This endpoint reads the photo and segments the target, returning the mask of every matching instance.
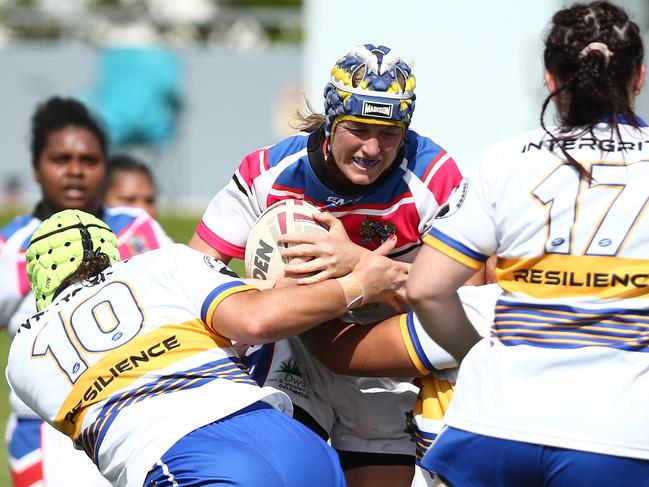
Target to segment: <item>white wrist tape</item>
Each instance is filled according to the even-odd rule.
[[[364,301],[364,292],[362,283],[352,272],[342,277],[336,279],[341,286],[345,297],[347,308],[349,310],[357,308],[363,305]]]

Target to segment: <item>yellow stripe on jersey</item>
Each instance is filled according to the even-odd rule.
[[[536,298],[557,298],[591,296],[600,299],[649,297],[649,260],[598,256],[578,256],[554,254],[549,254],[529,259],[499,259],[496,272],[498,283],[506,292],[523,293]]]
[[[420,415],[425,419],[441,420],[448,409],[454,392],[454,384],[451,384],[448,380],[442,379],[433,374],[422,378],[422,385],[417,402],[416,402],[414,411],[416,415]]]
[[[113,394],[128,387],[132,383],[147,374],[161,369],[201,352],[216,348],[228,348],[232,346],[230,340],[205,328],[203,322],[199,319],[188,322],[162,326],[114,350],[107,353],[81,376],[60,408],[54,420],[56,427],[67,435],[76,438],[80,432],[88,407],[105,400]]]
[[[461,252],[430,234],[426,234],[423,238],[423,242],[462,264],[477,271],[481,269],[484,263],[483,261],[474,259]]]
[[[402,337],[408,354],[413,364],[417,369],[423,376],[429,375],[432,372],[426,368],[423,363],[420,359],[417,353],[408,329],[407,318],[408,314],[403,314],[400,318],[400,328]]]
[[[256,288],[252,286],[248,285],[240,286],[233,287],[224,291],[219,292],[209,306],[206,314],[205,321],[206,325],[212,329],[212,317],[216,309],[221,302],[228,297],[234,294],[245,291],[256,290]],[[218,334],[218,330],[213,330],[216,331]]]

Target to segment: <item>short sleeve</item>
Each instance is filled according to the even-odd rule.
[[[201,320],[209,326],[214,312],[220,303],[226,298],[236,293],[255,289],[246,284],[232,271],[223,263],[210,256],[203,254],[184,245],[177,245],[176,259],[172,269],[172,279],[176,279],[181,285],[186,297],[200,315]]]
[[[255,179],[262,173],[262,169],[266,169],[263,160],[267,150],[260,150],[252,153],[244,158],[229,183],[214,196],[203,215],[196,229],[197,234],[209,245],[223,255],[243,260],[245,253],[245,246],[250,230],[261,213],[254,186]]]
[[[488,198],[485,194],[490,182],[484,179],[485,172],[479,164],[477,170],[460,184],[449,197],[447,204],[443,207],[434,220],[432,228],[424,237],[424,243],[434,248],[461,263],[476,270],[480,269],[488,257],[496,253],[498,244],[495,224],[489,210]]]

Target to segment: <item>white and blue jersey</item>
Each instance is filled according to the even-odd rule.
[[[493,145],[484,152],[467,189],[444,217],[438,219],[423,241],[466,266],[477,269],[490,255],[498,254],[497,281],[504,291],[497,304],[491,338],[476,345],[463,361],[456,391],[445,421],[453,427],[486,436],[617,456],[649,459],[649,417],[646,412],[649,389],[649,221],[647,217],[647,186],[649,182],[649,129],[620,125],[621,140],[606,123],[597,125],[593,133],[581,133],[561,143],[592,174],[591,180],[580,177],[577,171],[562,162],[560,150],[548,150],[555,143],[541,130],[532,131]]]
[[[116,264],[102,273],[100,283],[89,287],[83,284],[73,285],[58,296],[50,306],[21,325],[10,350],[7,377],[13,389],[29,407],[70,438],[87,453],[107,479],[119,486],[142,485],[148,470],[176,441],[195,429],[236,412],[258,401],[264,401],[282,410],[291,410],[289,398],[276,390],[258,387],[239,360],[230,340],[211,327],[212,315],[221,301],[232,294],[252,289],[234,276],[222,263],[178,243]]]
[[[458,365],[454,358],[431,339],[423,328],[414,312],[401,315],[400,325],[403,341],[412,363],[421,373],[420,384],[421,388],[413,413],[413,418],[417,427],[416,436],[417,447],[416,455],[419,462],[433,444],[443,425],[444,416],[450,405],[457,379]],[[483,337],[489,336],[491,325],[493,321],[495,304],[502,291],[497,284],[478,286],[466,286],[459,289],[458,293],[464,309],[471,323]]]
[[[74,470],[79,484],[102,485],[102,478],[84,455],[73,449],[66,438],[46,424],[12,392],[10,396],[12,415],[7,434],[10,470],[15,487],[26,487],[42,482],[46,485],[55,485],[67,482],[69,470]],[[35,300],[30,290],[26,269],[25,252],[33,234],[43,220],[51,216],[38,204],[33,214],[18,216],[0,231],[0,274],[4,277],[0,282],[0,325],[8,328],[12,336],[20,324],[37,312]],[[122,259],[173,243],[156,221],[142,209],[125,208],[100,208],[97,216],[103,219],[117,235],[119,252]]]

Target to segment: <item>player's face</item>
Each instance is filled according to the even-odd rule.
[[[158,215],[156,203],[156,192],[151,180],[146,174],[140,171],[116,171],[113,176],[112,184],[105,193],[104,204],[107,206],[125,206],[141,208],[145,210],[156,219]]]
[[[344,176],[352,183],[366,185],[375,181],[393,162],[402,143],[404,132],[402,128],[395,126],[373,124],[344,120],[336,125],[331,151],[337,166]]]
[[[49,211],[59,211],[65,209],[79,209],[92,212],[98,207],[102,183],[106,170],[106,162],[101,150],[101,146],[95,135],[90,131],[81,127],[69,126],[62,129],[51,132],[41,153],[34,171],[34,177],[41,187],[43,203]]]

